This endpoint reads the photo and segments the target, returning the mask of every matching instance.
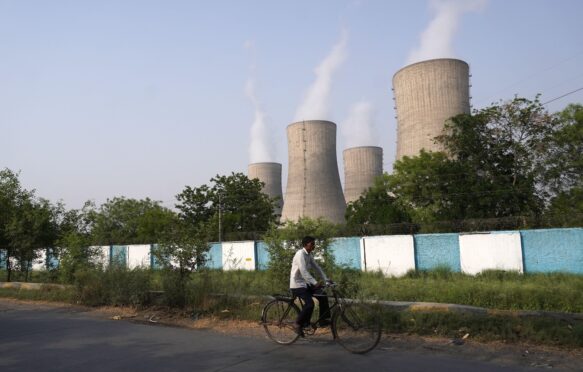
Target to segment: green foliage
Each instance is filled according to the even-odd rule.
[[[550,140],[559,124],[556,118],[547,112],[537,97],[534,101],[518,98],[482,109],[471,115],[458,115],[446,123],[444,134],[438,138],[451,156],[460,166],[463,173],[457,173],[457,177],[466,191],[466,197],[462,197],[460,201],[465,207],[460,215],[461,218],[501,218],[511,216],[540,216],[544,207],[544,202],[548,197],[545,185],[545,173],[549,159]],[[500,228],[512,228],[515,226],[503,226]]]
[[[346,214],[346,227],[345,234],[370,235],[377,233],[395,233],[402,232],[404,222],[410,222],[410,218],[402,204],[395,197],[389,184],[390,176],[384,174],[375,179],[373,186],[366,191],[359,199],[347,205]],[[378,225],[385,226],[389,225],[397,228],[379,230]]]
[[[571,347],[575,348],[583,346],[583,321],[566,321],[562,319],[556,319],[532,317],[524,317],[520,318],[507,315],[482,316],[478,315],[450,313],[429,313],[399,312],[389,311],[382,314],[384,329],[391,333],[410,333],[428,336],[438,336],[450,338],[461,338],[468,333],[472,339],[483,341],[501,341],[508,343],[523,342]]]
[[[551,139],[551,154],[547,163],[548,170],[546,176],[548,187],[553,196],[545,215],[547,221],[550,226],[583,226],[583,105],[568,105],[565,110],[557,114],[560,126]]]
[[[548,220],[547,225],[555,227],[579,227],[583,226],[583,187],[574,187],[569,190],[561,192],[553,198],[550,205],[545,214],[545,220]]]
[[[272,281],[277,287],[281,291],[289,289],[289,278],[291,270],[292,259],[297,250],[302,248],[301,240],[306,236],[313,236],[316,240],[316,247],[313,253],[315,258],[324,271],[329,275],[336,267],[333,256],[329,249],[332,237],[337,236],[339,227],[322,219],[315,220],[307,218],[300,218],[298,222],[288,222],[281,227],[273,226],[267,233],[264,238],[270,258],[268,268]]]
[[[182,277],[188,273],[196,271],[204,266],[206,259],[206,254],[211,247],[201,235],[188,224],[179,221],[165,232],[162,237],[153,254],[162,267],[169,269],[177,269]]]
[[[194,188],[187,186],[177,197],[178,202],[176,206],[180,211],[180,217],[194,228],[205,232],[207,240],[211,241],[227,239],[233,240],[245,238],[255,238],[268,229],[270,225],[275,222],[274,210],[275,202],[262,192],[262,183],[256,179],[251,180],[241,173],[233,173],[229,176],[217,176],[211,179],[212,186],[204,185]]]
[[[87,209],[88,216],[93,222],[91,231],[93,239],[93,244],[102,244],[106,245],[119,244],[140,244],[157,242],[166,229],[173,225],[176,221],[176,216],[174,212],[162,206],[157,201],[153,201],[148,198],[143,200],[129,199],[122,197],[116,197],[112,199],[109,199],[97,209],[93,210]]]
[[[347,225],[365,227],[383,224],[387,233],[400,228],[409,233],[419,231],[426,232],[511,229],[545,226],[574,226],[582,224],[581,193],[583,186],[583,110],[581,105],[572,105],[557,115],[550,115],[537,98],[533,101],[521,97],[476,111],[470,115],[459,115],[447,121],[442,135],[435,139],[445,147],[445,152],[429,153],[422,151],[416,157],[405,157],[395,162],[392,175],[386,175],[357,202],[347,208]],[[556,216],[563,216],[574,215],[569,224],[565,218],[558,220]],[[393,225],[400,220],[401,225]]]
[[[188,283],[194,273],[203,269],[206,261],[206,255],[210,247],[204,238],[205,233],[195,229],[190,225],[180,220],[166,231],[163,235],[160,242],[152,253],[157,261],[163,268],[162,285],[165,292],[165,300],[168,305],[182,307],[186,305],[186,301],[188,290]]]
[[[79,234],[69,233],[61,239],[61,243],[63,243],[65,248],[59,248],[59,278],[61,282],[71,284],[75,282],[76,274],[79,272],[98,268],[97,260],[99,253],[97,247],[89,246],[88,243],[88,239]]]
[[[77,301],[83,304],[91,306],[107,305],[120,306],[140,306],[146,304],[149,298],[152,274],[151,270],[138,268],[131,270],[124,268],[113,267],[105,270],[99,269],[88,269],[80,270],[75,273],[75,297]]]
[[[429,153],[422,150],[417,157],[405,157],[395,162],[393,174],[387,177],[387,187],[399,202],[414,223],[427,224],[438,221],[464,218],[464,208],[467,199],[473,198],[470,194],[466,196],[465,171],[461,164],[448,158],[444,153]]]
[[[441,268],[435,270],[411,272],[401,278],[387,278],[379,273],[363,273],[360,279],[360,288],[361,294],[364,298],[394,301],[414,301],[448,303],[468,305],[489,308],[507,310],[536,310],[574,312],[583,312],[583,299],[578,295],[583,288],[583,276],[566,274],[519,274],[515,272],[487,271],[475,276],[471,276]]]
[[[579,104],[571,104],[562,111],[555,115],[558,124],[549,141],[548,148],[549,154],[546,164],[546,180],[551,191],[555,193],[564,192],[569,190],[574,187],[583,188],[583,105]]]
[[[0,288],[0,297],[11,298],[22,300],[65,302],[70,303],[75,302],[75,293],[72,288],[62,289],[46,286],[42,286],[40,290],[19,289],[11,288]]]
[[[26,191],[20,184],[17,173],[5,169],[0,172],[0,249],[4,249],[6,253],[4,256],[7,273],[7,281],[11,280],[11,275],[13,262],[17,264],[15,268],[25,273],[25,280],[27,280],[33,260],[37,259],[41,248],[51,246],[58,237],[58,225],[57,220],[60,209],[51,205],[47,200],[36,197],[34,191]]]

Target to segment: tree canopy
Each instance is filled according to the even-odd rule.
[[[391,178],[386,174],[376,178],[373,186],[358,199],[347,205],[346,215],[347,233],[365,234],[382,233],[390,233],[396,231],[402,231],[402,223],[410,222],[410,217],[406,211],[403,204],[399,202],[393,193],[389,182]],[[390,227],[395,226],[396,230]]]
[[[238,238],[254,238],[257,233],[265,232],[276,219],[274,212],[275,201],[262,192],[262,183],[256,179],[251,180],[242,173],[233,173],[228,176],[217,176],[211,179],[211,185],[204,185],[197,187],[188,186],[176,197],[178,201],[176,207],[180,212],[180,218],[198,229],[206,231],[209,240],[221,240],[225,237]]]
[[[27,280],[29,271],[33,261],[39,257],[39,248],[51,247],[59,235],[58,220],[59,209],[51,205],[48,200],[36,197],[34,190],[27,190],[22,187],[19,178],[19,174],[8,169],[0,170],[0,248],[5,251],[3,265],[7,272],[7,280],[10,281],[14,263],[17,268],[25,273],[25,280]]]
[[[347,220],[351,223],[390,223],[386,216],[387,210],[400,206],[412,223],[422,225],[422,231],[465,229],[469,228],[494,229],[565,225],[565,221],[558,221],[556,216],[575,213],[581,225],[583,185],[583,110],[581,105],[571,105],[558,114],[549,114],[537,98],[532,100],[517,98],[466,114],[456,116],[445,122],[444,133],[435,139],[445,147],[445,152],[421,152],[415,157],[404,157],[393,164],[393,174],[384,175],[384,187],[375,186],[347,210]],[[488,221],[479,225],[458,224],[472,220]]]
[[[160,203],[147,198],[142,200],[130,199],[123,197],[116,197],[108,200],[97,209],[91,209],[85,212],[92,223],[93,244],[151,244],[157,242],[161,237],[165,230],[169,229],[176,221],[176,214],[171,210],[160,205]]]

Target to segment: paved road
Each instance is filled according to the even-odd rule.
[[[255,337],[228,336],[207,330],[197,330],[141,324],[124,321],[114,321],[88,313],[81,308],[22,305],[14,302],[0,301],[0,371],[62,370],[71,371],[133,371],[302,371],[323,370],[346,371],[517,371],[519,366],[505,366],[427,351],[389,350],[381,347],[364,356],[350,354],[332,341],[302,341],[290,346],[279,346],[266,339]]]

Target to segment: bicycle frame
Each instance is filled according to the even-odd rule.
[[[325,296],[332,298],[330,307],[331,332],[334,340],[347,350],[353,353],[364,354],[374,349],[379,342],[382,334],[382,327],[380,319],[370,307],[358,301],[352,301],[345,298],[340,290],[333,285],[328,285],[325,292],[313,297]],[[275,295],[275,299],[266,304],[262,312],[262,323],[269,338],[279,344],[288,345],[293,343],[304,334],[310,336],[315,334],[319,324],[328,313],[320,317],[301,332],[297,330],[295,323],[300,313],[300,308],[305,305],[301,299],[293,294],[289,296]]]
[[[335,285],[328,285],[324,288],[332,291],[331,295],[327,294],[326,295],[329,299],[333,299],[333,300],[329,307],[330,318],[332,318],[335,312],[342,311],[345,305],[344,297],[340,291]],[[295,301],[297,299],[302,307],[304,306],[304,302],[297,296],[292,295],[290,296],[274,296],[276,299],[288,302],[288,305],[283,313],[282,320],[288,315],[291,310],[292,305]],[[313,322],[311,322],[312,330],[313,331],[308,334],[312,335],[317,330],[319,322],[325,319],[323,317],[319,317]],[[320,296],[313,296],[317,298]]]

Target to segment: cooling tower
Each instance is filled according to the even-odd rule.
[[[440,151],[444,148],[439,144],[434,144],[434,138],[442,133],[445,120],[462,113],[470,113],[469,94],[469,67],[466,62],[455,59],[435,59],[416,63],[405,67],[397,72],[393,78],[393,86],[397,117],[397,160],[404,156],[416,156],[423,147],[428,151]]]
[[[373,185],[374,179],[382,174],[382,148],[371,146],[365,146],[346,149],[343,153],[345,181],[344,186],[344,192],[346,203],[352,202],[356,200],[369,188]]]
[[[287,186],[281,220],[297,221],[301,217],[317,218],[321,217],[333,223],[343,223],[345,219],[344,215],[346,206],[341,186],[336,155],[336,125],[330,121],[310,120],[290,124],[287,128],[289,163]]]
[[[281,180],[282,170],[282,166],[280,163],[266,162],[254,163],[248,165],[248,178],[251,179],[256,179],[255,178],[264,183],[263,192],[272,198],[279,198],[274,212],[277,215],[281,215],[282,205],[283,205],[282,192],[282,184]]]

